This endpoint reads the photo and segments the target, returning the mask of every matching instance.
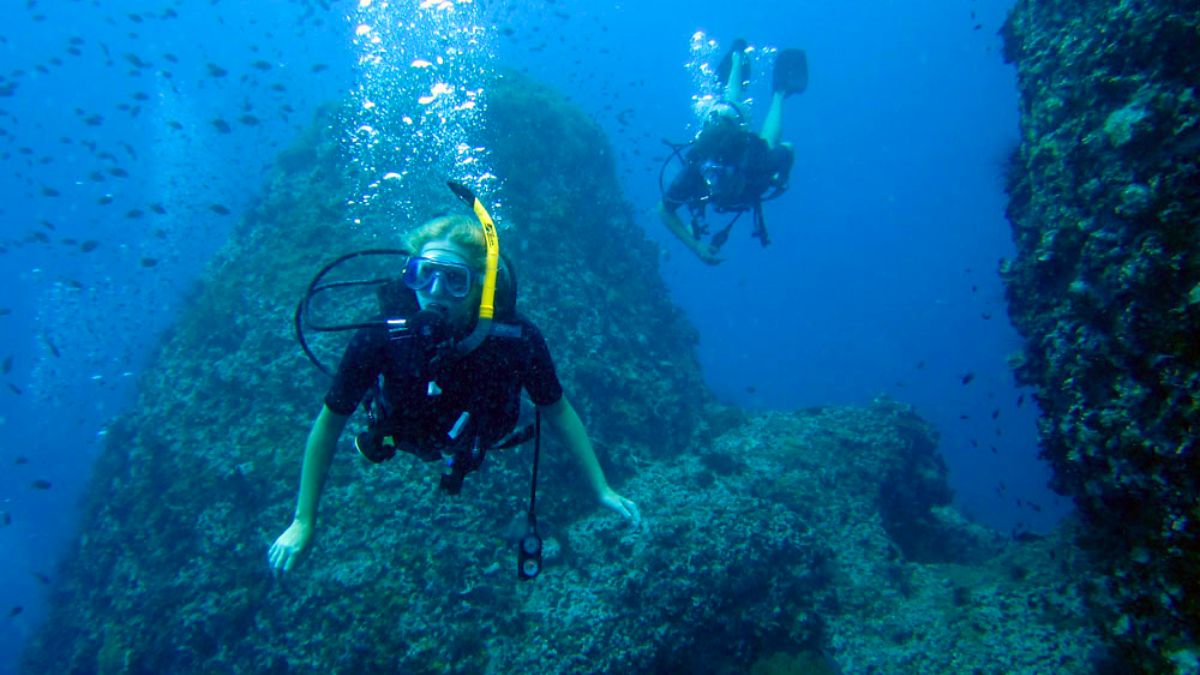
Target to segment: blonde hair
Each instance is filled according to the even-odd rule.
[[[482,270],[486,263],[486,242],[480,225],[474,218],[461,214],[436,217],[426,222],[408,234],[405,239],[406,248],[414,255],[418,254],[425,245],[433,241],[445,240],[461,248],[467,255],[466,263],[475,270]]]

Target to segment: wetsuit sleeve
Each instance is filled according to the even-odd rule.
[[[369,388],[375,384],[382,368],[381,356],[386,337],[382,336],[378,329],[362,328],[357,331],[343,354],[332,384],[325,397],[324,403],[333,412],[342,415],[352,414]]]
[[[529,333],[527,344],[530,350],[528,365],[522,379],[522,384],[535,404],[541,406],[557,403],[563,395],[563,389],[557,377],[555,366],[544,338],[538,329],[530,324],[527,328]]]
[[[706,195],[707,188],[698,164],[689,156],[682,170],[675,177],[666,191],[663,200],[663,204],[669,211],[674,211],[684,204],[701,199]]]

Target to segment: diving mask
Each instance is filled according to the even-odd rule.
[[[402,278],[407,287],[415,291],[431,290],[435,281],[440,281],[440,289],[454,298],[463,299],[471,292],[474,273],[470,267],[463,264],[445,261],[439,261],[419,256],[411,256],[405,266]]]

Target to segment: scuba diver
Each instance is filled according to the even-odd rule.
[[[754,215],[753,235],[765,246],[770,244],[762,213],[762,204],[781,195],[786,189],[793,158],[792,145],[781,142],[783,101],[786,97],[803,92],[808,84],[806,53],[796,48],[779,51],[774,66],[771,103],[760,134],[751,131],[742,107],[743,91],[751,79],[746,40],[738,39],[719,64],[718,75],[724,84],[722,99],[711,107],[697,136],[689,144],[671,144],[674,151],[660,171],[661,201],[658,206],[659,216],[670,231],[705,263],[715,266],[724,260],[717,255],[738,218],[748,210]],[[731,220],[706,243],[702,238],[710,231],[704,218],[708,206],[719,214],[734,214]],[[682,158],[683,168],[667,188],[663,190],[662,175],[674,158]],[[685,225],[676,212],[685,203],[691,215],[690,227]]]
[[[518,576],[532,579],[541,568],[541,539],[537,536],[534,512],[541,418],[545,418],[575,456],[599,502],[637,526],[641,519],[636,505],[610,488],[578,414],[563,393],[548,347],[537,327],[515,311],[516,281],[512,267],[499,253],[498,238],[490,216],[466,187],[451,183],[451,188],[474,208],[479,223],[464,215],[442,216],[426,222],[407,237],[407,250],[364,251],[344,256],[318,273],[296,313],[296,327],[303,349],[324,370],[303,338],[304,314],[313,295],[329,288],[362,282],[339,282],[317,287],[323,274],[347,258],[367,254],[400,254],[403,265],[400,279],[390,279],[378,289],[385,321],[316,329],[356,331],[343,355],[307,441],[294,520],[268,550],[269,563],[275,574],[287,573],[311,545],[316,526],[318,504],[337,441],[349,417],[362,402],[370,426],[354,440],[358,451],[371,462],[383,462],[400,451],[447,464],[439,488],[457,495],[466,475],[480,467],[488,450],[512,446],[536,437],[527,532],[518,547]]]

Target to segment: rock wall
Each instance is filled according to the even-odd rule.
[[[1019,380],[1037,387],[1043,455],[1053,464],[1055,489],[1073,497],[1086,523],[1086,540],[1105,562],[1109,583],[1096,599],[1108,632],[1131,666],[1150,672],[1200,672],[1200,510],[1197,506],[1200,472],[1200,88],[1200,12],[1195,3],[1169,0],[1134,2],[1019,0],[1004,27],[1005,55],[1017,65],[1021,95],[1021,141],[1008,170],[1009,210],[1019,255],[1002,266],[1012,319],[1028,343],[1016,364]]]

